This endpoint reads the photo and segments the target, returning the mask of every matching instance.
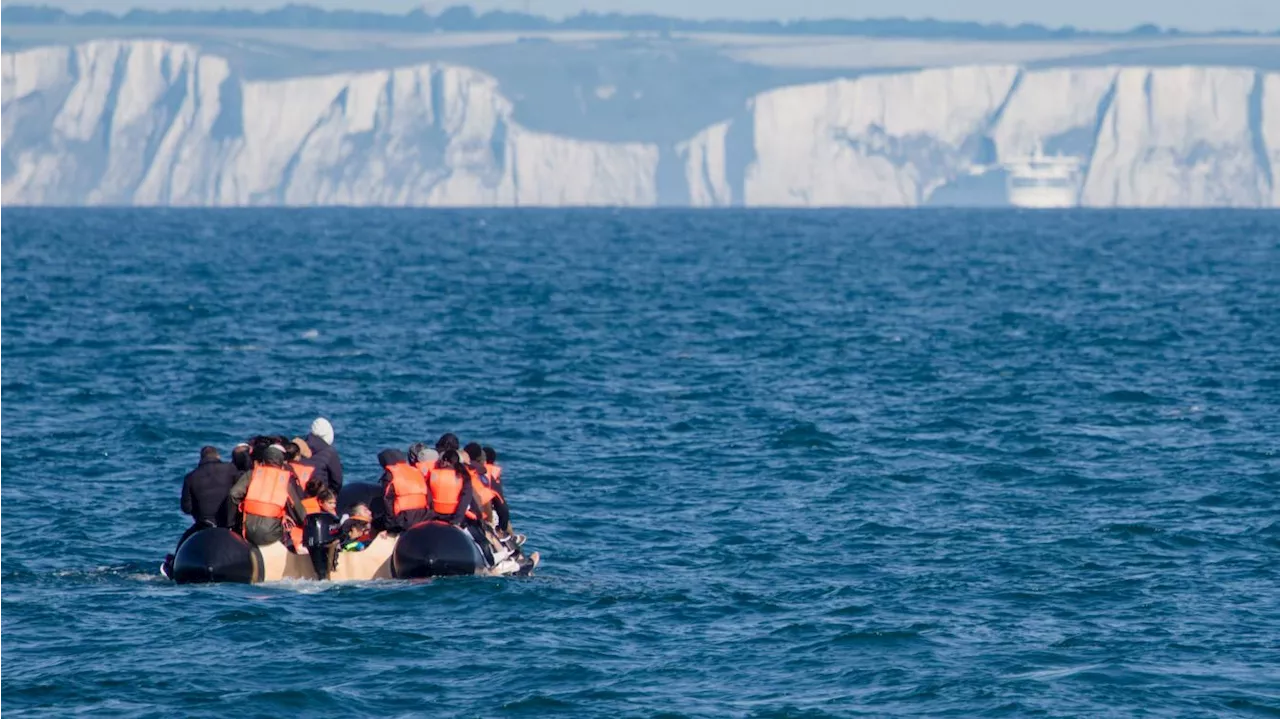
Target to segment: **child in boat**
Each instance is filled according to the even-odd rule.
[[[347,519],[342,526],[342,550],[347,551],[360,551],[364,549],[373,541],[372,526],[372,512],[365,504],[357,504],[352,509]]]
[[[337,511],[337,497],[331,490],[327,488],[320,488],[316,496],[320,510],[336,517],[338,516]]]

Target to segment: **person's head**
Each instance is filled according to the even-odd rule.
[[[294,462],[299,456],[298,450],[290,441],[281,445],[285,453],[285,460],[288,462]]]
[[[308,479],[304,487],[305,496],[312,497],[319,497],[322,491],[327,491],[327,484],[324,479],[313,475],[312,477]]]
[[[251,449],[251,453],[252,459],[256,462],[263,462],[265,450],[275,442],[273,437],[262,435],[258,435],[250,438],[248,443]]]
[[[306,444],[305,439],[296,437],[291,440],[291,444],[296,452],[296,457],[304,459],[310,458],[312,454],[309,445]]]
[[[496,450],[490,446],[483,446],[482,450],[484,454],[486,463],[494,464],[497,460]]]
[[[330,422],[326,419],[322,417],[318,417],[312,423],[310,427],[310,434],[322,440],[327,444],[333,445],[334,440],[334,430]]]
[[[200,463],[211,462],[217,462],[221,460],[218,450],[212,446],[203,446],[200,451]]]
[[[436,451],[443,455],[447,450],[453,450],[456,452],[460,446],[457,436],[452,433],[445,433],[440,437],[435,446]]]
[[[465,446],[464,451],[467,457],[473,463],[483,463],[484,459],[483,451],[481,445],[475,442],[471,442]]]
[[[264,450],[260,461],[265,464],[272,466],[279,467],[283,466],[286,454],[284,448],[278,444],[271,444]]]
[[[326,487],[321,489],[315,496],[320,507],[323,511],[333,514],[337,514],[337,496],[331,490]]]
[[[247,471],[252,468],[252,459],[250,446],[246,443],[240,443],[233,448],[232,453],[232,461],[237,470],[242,471]]]
[[[396,464],[404,463],[406,461],[405,454],[399,450],[395,449],[384,449],[377,456],[379,462],[382,467],[386,468]]]
[[[457,468],[459,463],[459,457],[457,449],[448,449],[441,452],[436,466],[448,468]]]

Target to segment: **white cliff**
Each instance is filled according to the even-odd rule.
[[[906,206],[920,204],[934,189],[956,175],[968,161],[964,144],[984,133],[990,119],[1007,95],[1018,70],[1012,66],[950,68],[891,75],[873,75],[858,79],[779,89],[757,97],[754,104],[756,161],[747,169],[745,191],[747,204],[781,206]]]
[[[1253,207],[1270,204],[1271,184],[1256,156],[1248,103],[1256,78],[1252,70],[1186,67],[1157,70],[1123,69],[1117,75],[1114,99],[1102,122],[1081,197],[1083,204],[1098,206],[1236,206]]]
[[[249,205],[261,204],[430,205],[643,205],[655,202],[656,145],[586,142],[525,130],[511,119],[511,106],[489,76],[466,68],[436,65],[265,82],[243,82],[233,77],[225,60],[201,54],[191,46],[155,41],[101,41],[58,52],[44,49],[4,55],[4,202],[24,204]]]
[[[1055,141],[1074,135],[1091,143],[1099,121],[1099,107],[1110,95],[1117,72],[1114,68],[1032,70],[1023,74],[992,132],[998,159],[1005,160],[1028,156],[1039,146],[1054,152]]]
[[[673,148],[653,142],[599,142],[532,130],[520,124],[507,88],[475,69],[433,63],[383,70],[257,81],[240,78],[228,61],[186,45],[157,40],[92,41],[69,48],[40,48],[2,55],[3,202],[13,204],[256,205],[654,205],[660,195],[696,206],[916,206],[976,173],[1039,148],[1077,156],[1082,163],[1081,204],[1096,206],[1280,206],[1280,75],[1243,68],[1206,67],[1025,69],[988,65],[881,74],[776,89],[756,95],[737,115],[712,124]],[[678,163],[673,174],[658,169],[664,152]]]
[[[696,207],[727,206],[734,204],[733,190],[728,181],[727,152],[726,145],[728,134],[733,122],[725,121],[711,126],[686,142],[679,145],[677,151],[684,164],[690,204]]]
[[[1262,126],[1260,144],[1264,153],[1262,160],[1265,164],[1272,184],[1270,203],[1270,207],[1280,207],[1280,73],[1271,73],[1262,77],[1261,98],[1259,110],[1260,114],[1259,121]]]

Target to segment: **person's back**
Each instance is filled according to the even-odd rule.
[[[223,462],[215,448],[211,446],[202,447],[198,466],[184,477],[181,498],[181,508],[183,512],[189,514],[196,525],[226,526],[226,505],[230,491],[236,480],[236,469],[231,463]]]
[[[466,513],[475,506],[474,494],[465,470],[461,470],[457,450],[449,449],[442,452],[434,467],[427,473],[428,503],[431,518],[438,519],[460,526],[466,521]]]
[[[305,520],[301,492],[291,471],[284,465],[285,459],[284,448],[278,445],[272,445],[264,450],[252,470],[242,474],[230,492],[231,501],[238,503],[242,514],[241,529],[242,535],[253,544],[265,546],[282,540],[285,536],[286,518],[294,525],[302,526]]]
[[[315,467],[308,463],[312,456],[310,448],[303,438],[294,438],[286,447],[289,457],[288,465],[297,479],[299,486],[304,489],[304,498],[314,500],[315,491],[306,491],[315,472]],[[313,500],[307,507],[309,514],[317,510]],[[327,487],[327,482],[323,485]]]
[[[336,494],[340,494],[343,483],[343,470],[340,457],[334,445],[334,429],[327,419],[322,417],[314,420],[305,441],[311,452],[311,457],[301,462],[315,468],[312,477],[318,477],[324,480],[327,486]]]
[[[427,480],[421,471],[409,463],[402,452],[392,449],[387,449],[379,453],[378,459],[383,471],[380,481],[384,491],[384,500],[386,511],[386,529],[394,533],[399,533],[420,522],[425,521],[430,517],[427,496]]]

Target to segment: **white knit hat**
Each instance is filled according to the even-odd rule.
[[[329,444],[333,444],[334,440],[334,431],[330,422],[326,419],[322,417],[318,417],[312,423],[310,427],[310,433]]]

